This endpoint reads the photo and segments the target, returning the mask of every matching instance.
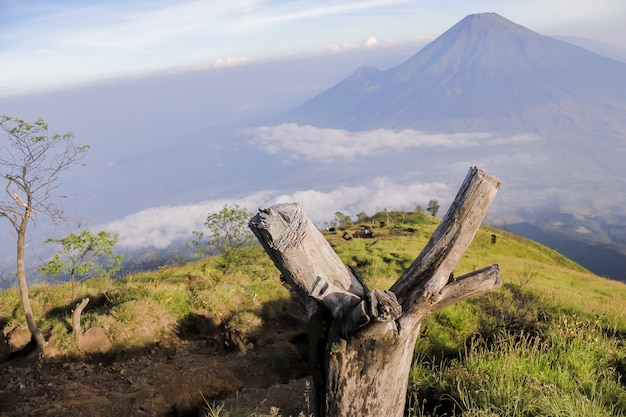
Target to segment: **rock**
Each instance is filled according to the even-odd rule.
[[[111,349],[112,345],[107,333],[103,328],[99,327],[90,327],[82,336],[79,341],[79,346],[82,351],[86,353],[102,353],[107,351]]]
[[[27,327],[16,326],[12,329],[8,331],[6,335],[6,339],[10,348],[11,352],[16,352],[24,348],[31,340],[32,335]]]

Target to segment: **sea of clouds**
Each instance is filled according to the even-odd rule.
[[[274,126],[267,126],[259,127],[249,131],[253,136],[249,143],[271,154],[283,154],[290,159],[324,160],[328,161],[369,157],[378,154],[394,152],[402,152],[418,148],[458,149],[462,148],[520,144],[537,140],[537,136],[532,134],[521,134],[509,137],[491,133],[441,133],[435,134],[409,129],[399,130],[379,129],[355,132],[339,129],[320,128],[308,125],[303,126],[293,123],[287,123]]]
[[[242,194],[219,197],[190,204],[157,206],[144,209],[97,227],[119,234],[119,247],[127,249],[147,247],[165,248],[175,242],[190,241],[194,230],[202,230],[208,213],[220,211],[225,205],[239,205],[253,214],[259,209],[279,203],[298,202],[313,221],[321,228],[333,219],[337,211],[353,217],[363,211],[370,215],[384,209],[413,211],[418,204],[424,207],[430,199],[437,199],[444,208],[454,199],[456,188],[446,178],[454,178],[454,184],[461,182],[472,161],[459,160],[439,169],[453,171],[454,175],[441,175],[441,180],[419,179],[416,175],[398,176],[376,175],[371,178],[362,177],[356,181],[345,180],[340,174],[333,182],[300,188],[292,186],[287,189],[263,189]],[[430,134],[413,130],[394,131],[382,129],[359,132],[353,132],[337,129],[326,129],[287,123],[275,126],[264,126],[246,130],[248,144],[264,154],[280,156],[283,164],[288,165],[298,161],[315,166],[336,162],[333,166],[375,159],[378,163],[384,158],[417,149],[460,149],[522,144],[537,140],[536,136],[530,134],[505,137],[488,133]]]
[[[321,228],[334,218],[335,212],[340,211],[355,218],[356,214],[362,211],[371,214],[384,209],[403,209],[411,212],[418,204],[424,206],[425,202],[435,197],[445,204],[450,201],[452,191],[448,185],[440,182],[403,184],[390,181],[388,178],[380,177],[352,186],[340,186],[330,190],[308,189],[285,193],[278,190],[266,190],[235,198],[214,199],[186,205],[153,207],[142,210],[93,229],[103,229],[119,234],[118,247],[125,249],[135,249],[145,247],[165,248],[176,242],[192,240],[192,231],[204,229],[203,224],[208,214],[219,211],[226,205],[238,205],[253,214],[260,208],[265,208],[274,204],[298,202],[310,218]]]

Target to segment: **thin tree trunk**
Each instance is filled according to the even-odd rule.
[[[73,333],[78,341],[80,342],[84,334],[81,328],[81,315],[84,309],[87,305],[89,301],[89,298],[83,298],[80,303],[76,305],[72,315],[72,321]]]
[[[17,245],[17,277],[20,289],[21,299],[28,327],[37,346],[37,358],[39,362],[43,357],[45,341],[43,336],[37,325],[36,321],[34,317],[29,297],[29,291],[26,278],[24,254],[25,248],[25,228],[23,228],[18,230]]]
[[[250,226],[288,283],[299,293],[309,312],[309,334],[315,393],[315,409],[317,417],[402,417],[414,348],[422,320],[428,315],[442,308],[470,297],[493,291],[500,286],[499,269],[496,265],[450,280],[453,269],[475,236],[501,184],[499,180],[474,167],[469,172],[448,212],[424,249],[414,262],[388,291],[370,290],[342,263],[323,236],[296,203],[277,205],[260,211],[250,222]]]
[[[73,267],[70,273],[71,292],[71,301],[74,301],[76,296],[75,293],[75,271]]]

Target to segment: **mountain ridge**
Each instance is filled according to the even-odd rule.
[[[612,99],[616,112],[609,108],[603,109],[615,120],[626,108],[626,99],[622,93],[626,88],[626,64],[597,54],[578,46],[539,34],[514,23],[494,13],[481,13],[467,16],[402,64],[383,71],[360,68],[351,76],[300,106],[287,116],[288,121],[324,127],[352,130],[364,130],[377,128],[465,131],[495,130],[502,131],[541,131],[536,114],[539,108],[554,114],[550,106],[568,102],[579,113],[583,112],[579,100],[593,101]],[[587,82],[599,73],[604,75]],[[502,118],[499,123],[493,121]]]

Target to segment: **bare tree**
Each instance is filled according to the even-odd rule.
[[[454,278],[452,272],[477,232],[501,184],[499,180],[474,167],[469,172],[448,212],[421,253],[389,290],[369,290],[363,281],[344,265],[329,244],[296,203],[276,205],[260,211],[250,222],[250,226],[286,280],[301,297],[309,314],[309,344],[315,391],[315,409],[317,417],[402,417],[414,349],[422,320],[430,314],[453,303],[494,290],[500,286],[499,267],[495,265]]]
[[[3,137],[0,146],[0,176],[6,183],[0,202],[0,218],[5,218],[16,232],[16,272],[21,294],[21,299],[28,327],[37,346],[39,360],[43,359],[44,338],[37,325],[30,303],[25,267],[25,253],[27,229],[31,219],[35,220],[38,216],[45,216],[58,221],[63,213],[55,201],[55,191],[59,184],[59,175],[83,157],[88,149],[88,145],[75,146],[72,133],[51,134],[46,123],[41,118],[31,124],[22,119],[0,116],[0,131]]]

